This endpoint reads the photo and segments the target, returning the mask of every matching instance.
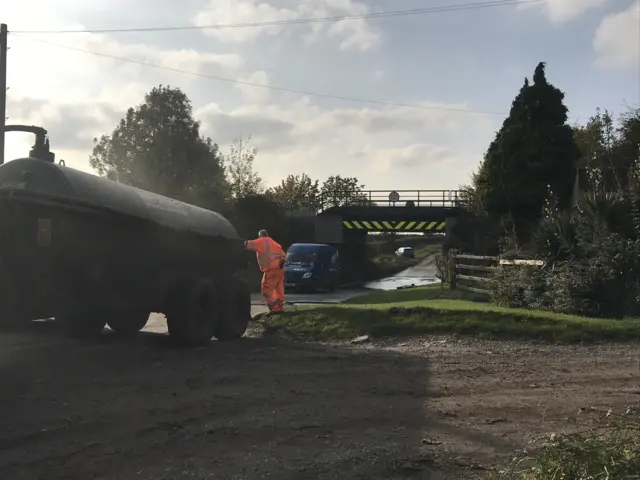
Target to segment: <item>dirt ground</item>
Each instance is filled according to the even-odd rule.
[[[640,403],[640,356],[638,345],[555,347],[540,345],[437,337],[394,341],[371,346],[296,344],[279,337],[254,336],[235,343],[212,343],[209,347],[192,350],[172,348],[163,333],[147,332],[128,342],[106,333],[98,340],[86,343],[62,338],[52,323],[37,323],[22,330],[0,333],[0,477],[13,480],[56,479],[300,479],[453,479],[482,477],[492,465],[511,457],[516,449],[528,446],[530,441],[566,426],[566,418],[586,406],[621,407]]]

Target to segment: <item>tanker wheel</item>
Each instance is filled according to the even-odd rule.
[[[211,339],[216,328],[218,312],[216,289],[212,282],[206,279],[184,280],[175,285],[169,294],[166,311],[167,324],[170,336],[180,344],[188,346],[198,346],[207,344]]]
[[[139,311],[126,311],[122,312],[116,313],[107,320],[107,324],[111,330],[120,335],[133,335],[140,331],[147,324],[149,317],[149,312]]]
[[[220,341],[228,341],[240,339],[245,333],[248,325],[251,320],[251,294],[248,286],[245,282],[239,281],[229,289],[231,290],[227,292],[227,298],[224,303],[221,318],[213,335]]]
[[[86,313],[84,314],[66,314],[55,317],[56,322],[61,323],[66,334],[72,338],[92,338],[100,335],[106,325],[106,318],[103,314],[97,313]]]

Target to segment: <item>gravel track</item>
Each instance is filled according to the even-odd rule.
[[[640,362],[637,344],[564,347],[437,337],[389,341],[374,345],[298,344],[277,336],[266,338],[254,329],[250,337],[234,343],[212,342],[211,346],[194,350],[173,348],[157,328],[126,342],[107,332],[97,341],[81,342],[63,338],[52,323],[36,323],[18,331],[0,333],[0,473],[6,479],[228,479],[330,479],[481,478],[492,465],[510,458],[515,450],[566,425],[566,418],[586,406],[620,407],[640,402]]]

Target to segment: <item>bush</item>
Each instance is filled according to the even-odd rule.
[[[554,266],[554,270],[547,277],[547,286],[545,294],[548,309],[560,313],[589,312],[595,309],[589,303],[584,294],[592,289],[585,287],[585,285],[589,270],[579,263],[568,261],[567,262],[559,263]]]
[[[576,226],[575,220],[570,213],[554,213],[542,219],[538,228],[534,233],[533,238],[536,251],[544,254],[548,260],[552,262],[565,260],[573,257],[578,254],[578,244]]]
[[[639,287],[640,283],[640,246],[632,213],[637,210],[629,205],[630,200],[608,194],[601,196],[591,196],[584,199],[573,214],[551,211],[543,219],[534,235],[534,251],[537,256],[545,258],[548,266],[544,269],[521,267],[503,268],[495,276],[491,284],[492,296],[495,302],[504,306],[552,310],[556,312],[591,316],[620,318],[640,313]]]
[[[547,310],[562,313],[582,315],[594,317],[621,318],[627,315],[634,315],[638,313],[637,287],[628,281],[626,273],[623,269],[616,270],[612,264],[612,260],[599,256],[588,262],[565,261],[546,268],[524,266],[502,267],[493,277],[490,283],[492,301],[501,306],[516,308],[525,308]]]
[[[554,275],[549,278],[548,284],[549,308],[555,311],[565,313],[576,313],[596,317],[605,317],[622,318],[626,315],[635,313],[636,296],[634,290],[628,287],[625,277],[625,272],[621,270],[613,270],[610,259],[597,258],[587,263],[567,262],[559,265]]]
[[[580,417],[588,417],[579,422],[575,419],[571,419],[576,431],[570,434],[564,433],[551,435],[548,442],[534,456],[529,456],[525,453],[514,460],[514,464],[500,473],[499,478],[518,480],[554,480],[558,479],[575,480],[606,479],[637,479],[640,471],[640,417],[636,411],[629,409],[622,414],[615,414],[610,410],[605,413],[592,409],[581,411]]]
[[[492,301],[498,305],[507,307],[518,308],[547,309],[546,288],[547,290],[547,275],[546,271],[538,267],[528,266],[513,266],[509,267],[501,267],[498,271],[492,278],[490,285]]]

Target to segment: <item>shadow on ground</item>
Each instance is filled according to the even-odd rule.
[[[272,339],[247,339],[231,343],[212,342],[210,346],[198,349],[173,348],[166,335],[145,332],[127,341],[109,333],[92,342],[64,339],[50,322],[0,334],[0,385],[0,468],[3,477],[14,480],[39,478],[92,479],[252,478],[303,479],[452,478],[433,476],[431,455],[425,452],[424,432],[429,430],[423,408],[429,396],[429,367],[426,359],[392,352],[319,345],[289,343]]]

